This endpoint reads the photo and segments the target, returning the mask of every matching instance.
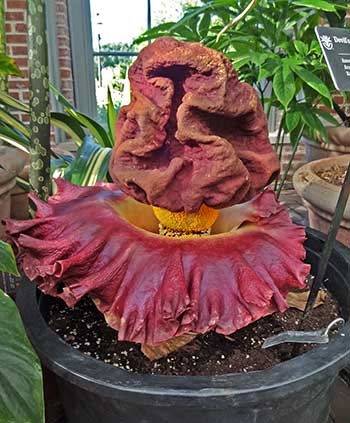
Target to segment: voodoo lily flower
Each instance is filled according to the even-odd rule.
[[[90,187],[79,187],[58,179],[58,192],[45,203],[32,196],[37,206],[36,218],[26,221],[7,221],[7,228],[17,248],[17,256],[24,271],[31,280],[35,280],[43,292],[63,299],[71,307],[85,295],[89,295],[105,317],[109,325],[118,331],[118,339],[154,345],[188,332],[201,333],[213,330],[223,334],[229,334],[272,312],[283,311],[287,308],[285,297],[291,288],[303,287],[303,281],[310,267],[302,262],[305,253],[303,248],[304,230],[292,224],[285,208],[278,203],[273,192],[269,188],[246,203],[221,210],[210,236],[186,239],[165,237],[158,234],[158,223],[151,208],[118,191],[113,183]]]
[[[28,277],[36,282],[43,292],[61,298],[71,307],[87,294],[105,317],[109,325],[118,331],[118,339],[156,346],[183,334],[198,334],[213,330],[223,334],[230,334],[266,315],[287,308],[286,297],[291,288],[302,288],[310,267],[304,263],[304,229],[292,223],[284,206],[280,205],[269,188],[263,188],[278,174],[279,162],[268,140],[267,122],[254,88],[239,81],[229,61],[221,54],[196,43],[186,43],[163,37],[143,50],[130,70],[132,100],[130,105],[122,108],[118,119],[116,144],[109,170],[116,184],[102,184],[92,187],[78,187],[60,179],[56,181],[58,192],[45,203],[32,196],[37,208],[35,219],[25,221],[7,221],[7,230],[17,251],[17,257]]]

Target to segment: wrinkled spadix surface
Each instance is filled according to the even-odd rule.
[[[266,190],[248,202],[221,211],[213,230],[216,235],[194,239],[170,239],[151,232],[159,229],[151,208],[119,192],[113,184],[91,187],[79,187],[57,179],[58,192],[45,203],[33,198],[37,206],[36,219],[25,221],[7,221],[7,229],[18,250],[18,257],[24,271],[31,280],[36,280],[43,292],[63,299],[71,307],[85,295],[89,295],[112,327],[119,331],[118,339],[154,345],[187,332],[203,333],[212,330],[225,334],[229,334],[272,312],[283,311],[287,308],[285,297],[292,288],[301,287],[310,267],[302,262],[305,254],[303,246],[304,230],[292,224],[287,212],[277,201],[272,190]]]
[[[120,109],[116,129],[116,142],[109,170],[114,181],[123,191],[137,200],[175,212],[197,212],[203,203],[212,208],[222,208],[249,200],[279,174],[279,160],[269,142],[267,120],[257,93],[253,87],[240,81],[228,58],[219,52],[197,43],[179,41],[169,37],[161,37],[143,49],[129,70],[129,76],[132,96],[130,104]]]

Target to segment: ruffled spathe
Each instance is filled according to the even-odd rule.
[[[119,191],[114,184],[103,184],[93,187],[79,187],[57,179],[58,191],[46,204],[32,196],[37,206],[36,218],[26,221],[7,220],[7,231],[16,247],[18,260],[29,279],[35,280],[44,293],[62,298],[70,308],[86,294],[91,297],[111,327],[118,330],[118,339],[154,345],[188,332],[201,333],[213,330],[223,334],[229,334],[275,311],[283,312],[288,307],[285,298],[290,289],[303,287],[310,266],[302,262],[306,254],[302,244],[305,238],[304,229],[292,223],[284,206],[278,203],[273,192],[269,188],[248,202],[222,210],[213,230],[214,235],[195,239],[168,239],[150,231],[157,231],[157,222],[150,207],[137,202]]]

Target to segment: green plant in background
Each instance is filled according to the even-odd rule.
[[[259,93],[268,118],[275,109],[280,110],[280,120],[275,147],[281,158],[287,135],[293,146],[292,156],[279,184],[276,188],[279,196],[303,134],[315,139],[319,136],[328,141],[328,136],[323,123],[324,120],[334,125],[340,125],[332,114],[323,110],[318,106],[322,105],[329,110],[335,106],[339,116],[344,120],[344,112],[333,102],[330,76],[314,31],[315,26],[320,25],[322,19],[327,20],[331,25],[344,26],[347,2],[343,0],[332,1],[300,0],[253,1],[243,0],[204,0],[201,6],[189,8],[179,22],[164,23],[146,32],[135,41],[139,43],[165,35],[171,35],[183,40],[201,42],[226,54],[232,61],[241,79],[255,86]]]
[[[13,423],[44,423],[44,407],[42,374],[40,362],[27,337],[17,308],[13,300],[0,289],[0,422]],[[13,252],[10,245],[0,240],[0,271],[6,272],[19,276]]]
[[[80,185],[93,185],[98,181],[104,181],[109,180],[108,171],[108,166],[115,140],[115,126],[117,115],[113,103],[110,91],[108,89],[108,102],[106,112],[106,129],[94,120],[76,110],[74,106],[63,96],[57,88],[50,86],[59,101],[63,106],[65,113],[51,112],[50,117],[51,124],[61,129],[73,140],[77,147],[77,151],[74,158],[52,151],[51,172],[54,176],[60,176],[73,183]],[[29,106],[13,98],[6,93],[0,92],[0,103],[7,108],[0,108],[0,139],[7,143],[28,153],[30,152],[30,128],[14,116],[13,111],[19,111],[23,113],[29,113]],[[30,187],[26,181],[20,180],[19,184],[28,191]]]

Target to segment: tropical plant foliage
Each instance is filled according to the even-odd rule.
[[[21,319],[15,304],[1,289],[0,292],[0,421],[8,423],[17,423],[21,422],[32,423],[44,423],[44,407],[42,377],[41,366],[38,358],[26,336]],[[18,272],[14,255],[10,245],[0,241],[0,271],[2,271],[18,275]]]
[[[52,173],[76,184],[83,185],[93,185],[98,181],[108,180],[108,165],[114,143],[116,115],[111,96],[108,89],[107,124],[108,130],[89,117],[80,112],[52,85],[51,88],[64,109],[64,113],[58,112],[51,112],[51,123],[65,132],[76,143],[78,150],[75,158],[52,152]],[[0,139],[9,144],[29,153],[30,137],[30,131],[28,126],[20,121],[12,112],[19,111],[23,113],[29,113],[29,106],[13,98],[4,92],[0,92],[0,104],[6,107],[0,108]],[[29,185],[22,180],[18,182],[28,189]]]
[[[333,109],[332,94],[329,89],[332,85],[328,70],[314,32],[315,26],[320,25],[321,19],[326,19],[333,26],[344,26],[347,1],[283,0],[270,1],[264,0],[253,2],[249,0],[203,0],[202,6],[189,8],[179,22],[168,22],[151,29],[138,38],[137,42],[143,42],[164,35],[171,35],[183,40],[201,42],[226,54],[232,61],[241,79],[255,86],[259,92],[268,117],[274,107],[281,111],[281,119],[276,144],[276,149],[281,157],[285,138],[288,134],[294,148],[294,154],[303,132],[314,139],[321,137],[328,141],[328,136],[323,123],[325,121],[335,125],[339,124],[333,115],[318,106],[323,105],[327,109]],[[236,17],[252,3],[254,3],[245,19],[235,22]],[[281,189],[286,173],[282,180]]]
[[[17,66],[14,60],[5,54],[1,53],[0,54],[0,75],[7,75],[22,76],[22,73]]]

